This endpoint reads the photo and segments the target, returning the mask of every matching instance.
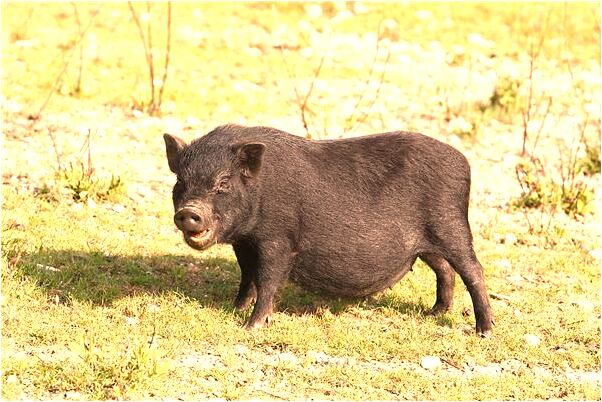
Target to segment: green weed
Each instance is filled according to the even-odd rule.
[[[490,183],[476,182],[471,214],[482,224],[473,241],[485,274],[496,324],[491,340],[475,337],[471,298],[458,277],[452,310],[437,318],[426,315],[437,293],[434,272],[420,262],[393,288],[367,299],[339,299],[316,295],[289,283],[280,291],[272,326],[251,333],[240,328],[251,311],[235,312],[232,304],[241,274],[230,246],[216,246],[199,253],[188,248],[174,231],[169,193],[173,178],[166,167],[159,128],[185,121],[196,132],[230,121],[272,125],[303,135],[295,102],[295,88],[306,95],[321,57],[325,60],[311,98],[310,129],[321,137],[323,120],[333,117],[336,135],[356,126],[364,133],[393,129],[412,129],[436,136],[439,128],[467,139],[500,137],[494,149],[484,149],[478,141],[461,145],[478,173],[490,167],[499,154],[517,150],[507,133],[519,133],[513,123],[516,83],[501,77],[491,97],[486,91],[467,101],[476,75],[522,65],[537,21],[550,17],[539,59],[535,95],[562,74],[557,71],[567,55],[576,78],[584,76],[577,97],[596,103],[600,53],[599,4],[591,3],[454,4],[450,3],[173,3],[170,74],[161,107],[162,119],[117,109],[151,110],[152,84],[159,101],[167,47],[167,4],[134,4],[148,44],[152,33],[155,80],[150,80],[149,59],[126,3],[2,3],[3,57],[3,127],[7,154],[2,198],[1,391],[2,399],[53,400],[277,399],[288,400],[527,400],[542,399],[600,400],[600,330],[598,233],[576,220],[551,220],[527,235],[521,213],[536,217],[542,210],[582,209],[569,189],[596,170],[600,154],[589,148],[572,177],[567,168],[574,160],[564,164],[565,187],[556,165],[527,161],[519,168],[525,197],[520,212],[505,209],[496,187],[506,168]],[[569,125],[574,91],[556,87],[549,120]],[[74,132],[98,118],[94,171],[90,156],[90,131],[82,147]],[[76,7],[84,26],[98,15],[69,65],[64,63],[81,32],[73,15]],[[122,200],[125,190],[122,177],[127,177],[130,202],[84,209],[79,200]],[[57,89],[38,120],[28,120],[55,85]],[[423,356],[440,356],[442,366],[429,370],[420,366]],[[363,90],[365,95],[354,116],[341,113],[358,103]],[[543,153],[551,125],[544,126],[540,144]],[[543,237],[550,247],[535,247],[532,237]],[[88,164],[79,162],[77,150],[88,151]],[[109,177],[102,167],[113,166],[118,176]],[[516,241],[499,241],[507,234],[516,234]],[[117,147],[133,157],[118,158]],[[50,138],[40,134],[51,123]],[[480,197],[491,190],[496,200]],[[85,79],[78,93],[80,73]]]
[[[585,144],[585,151],[586,155],[578,163],[578,169],[588,175],[600,174],[601,170],[600,149],[600,142],[596,145]]]
[[[517,79],[509,77],[503,77],[499,79],[489,100],[488,107],[499,108],[507,112],[515,110],[519,101],[519,95],[520,83]]]
[[[546,210],[552,212],[559,208],[570,216],[585,215],[591,211],[591,204],[594,199],[594,191],[584,179],[584,175],[582,171],[574,173],[565,180],[560,181],[547,174],[540,160],[533,157],[526,161],[520,162],[516,167],[516,177],[521,188],[521,195],[512,204],[518,208],[530,208]]]
[[[110,179],[101,178],[96,175],[94,169],[86,168],[82,162],[78,164],[70,164],[69,167],[58,172],[59,184],[69,190],[70,194],[74,201],[80,202],[84,202],[90,199],[97,201],[116,201],[124,194],[125,188],[124,183],[119,176],[111,175]],[[46,186],[42,191],[42,195],[50,193],[49,189]]]

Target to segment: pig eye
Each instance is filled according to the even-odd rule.
[[[218,194],[221,194],[229,191],[230,189],[230,185],[229,178],[220,179],[215,188],[215,192]]]

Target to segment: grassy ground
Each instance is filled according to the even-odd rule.
[[[91,17],[94,21],[72,56],[79,32],[73,4],[2,3],[3,206],[2,213],[2,397],[6,399],[423,399],[432,400],[489,399],[547,399],[600,400],[600,288],[599,173],[582,179],[596,190],[588,209],[578,216],[513,208],[521,190],[515,178],[523,131],[521,114],[531,81],[534,85],[533,136],[543,126],[538,144],[528,146],[553,178],[561,174],[574,156],[579,165],[590,159],[585,143],[599,148],[600,78],[599,4],[591,3],[456,4],[452,3],[369,4],[353,3],[173,4],[172,52],[161,117],[144,114],[150,90],[142,46],[126,4],[76,3],[83,30]],[[496,323],[491,340],[475,337],[471,300],[459,282],[453,311],[437,319],[424,314],[434,301],[435,276],[421,263],[393,289],[365,300],[336,300],[309,293],[289,284],[281,293],[272,327],[249,333],[240,328],[250,311],[235,312],[231,306],[240,273],[230,246],[218,246],[201,253],[188,249],[173,228],[170,193],[173,180],[165,159],[161,135],[166,130],[190,139],[224,122],[273,125],[304,136],[335,137],[393,129],[419,130],[456,146],[466,154],[473,166],[472,223],[477,254],[484,266]],[[164,57],[164,4],[153,4],[147,20],[145,4],[134,4],[143,22],[152,21],[156,63]],[[324,55],[324,63],[308,100],[307,132],[303,126],[296,92],[305,97]],[[66,60],[70,61],[58,87],[37,121],[27,117],[39,112]],[[532,80],[528,82],[530,45],[542,42]],[[100,191],[114,174],[125,183],[121,191]],[[497,105],[490,98],[497,93],[509,102]],[[96,185],[83,194],[82,184],[96,180]],[[502,82],[517,82],[517,91],[503,87]],[[80,164],[89,175],[71,168]],[[554,98],[546,113],[547,98]]]

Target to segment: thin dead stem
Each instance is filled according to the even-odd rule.
[[[62,156],[58,149],[57,143],[56,142],[56,138],[54,133],[56,129],[54,126],[49,126],[47,130],[48,130],[48,134],[51,140],[57,163],[58,170],[61,171],[63,170],[62,160]]]
[[[378,85],[374,95],[372,98],[368,107],[357,120],[357,122],[352,129],[352,132],[358,124],[364,123],[371,112],[374,105],[376,101],[379,97],[382,86],[386,72],[386,69],[390,59],[391,54],[390,49],[388,49],[382,72],[379,78]]]
[[[82,73],[83,67],[83,40],[79,47],[80,50],[79,55],[79,61],[78,76],[75,91],[77,93],[81,92]],[[77,6],[76,2],[71,2],[78,27],[78,31],[80,36],[82,35],[82,25]]]
[[[158,98],[158,102],[159,108],[162,103],[162,98],[165,86],[167,80],[169,63],[170,59],[171,43],[171,12],[172,14],[171,2],[167,2],[167,37],[164,70],[160,90]]]
[[[349,118],[349,121],[353,121],[353,118],[361,103],[364,97],[368,90],[369,84],[371,80],[377,60],[378,60],[380,47],[382,38],[381,33],[380,35],[382,25],[384,20],[381,20],[377,29],[378,33],[377,37],[375,54],[366,79],[364,83],[364,88],[357,100],[353,109],[352,113]]]
[[[76,40],[73,44],[68,50],[69,54],[64,58],[63,63],[61,70],[57,76],[47,96],[39,109],[37,113],[28,117],[32,120],[38,120],[44,110],[48,104],[52,96],[56,91],[58,87],[62,81],[62,78],[66,72],[72,57],[74,54],[77,47],[83,40],[90,27],[92,26],[98,14],[98,9],[93,14],[89,21],[87,25],[79,34]]]
[[[155,108],[155,89],[154,70],[153,49],[152,45],[151,12],[151,4],[148,0],[146,4],[147,8],[148,20],[147,29],[148,51],[149,68],[150,76],[151,96],[150,107],[150,112],[153,113]]]
[[[359,107],[365,96],[368,91],[369,85],[373,77],[376,64],[378,60],[383,37],[381,34],[381,28],[383,21],[381,20],[377,29],[378,32],[376,45],[375,55],[366,79],[363,90],[360,95],[354,107],[351,115],[349,116],[348,121],[352,123],[351,131],[354,131],[358,125],[364,123],[371,112],[374,105],[379,96],[388,64],[390,60],[391,54],[390,48],[387,49],[387,54],[385,58],[384,65],[378,81],[378,85],[374,95],[371,99],[366,112],[365,110],[358,119],[354,121],[354,117],[359,109]],[[382,117],[381,122],[382,124]]]
[[[534,104],[533,100],[534,84],[534,72],[536,69],[536,64],[546,39],[551,12],[548,11],[544,23],[544,27],[539,34],[537,45],[536,46],[533,37],[530,38],[529,45],[529,74],[528,78],[529,88],[528,95],[525,107],[522,113],[523,133],[521,155],[524,157],[527,153],[527,147],[529,140],[529,124],[533,116],[532,115]],[[551,97],[548,105],[548,109],[545,114],[544,119],[544,124],[549,111],[549,107],[551,103]],[[530,154],[534,154],[536,147],[532,147]]]
[[[153,114],[160,112],[165,85],[167,80],[170,57],[171,45],[171,19],[172,11],[171,2],[167,2],[167,33],[165,62],[164,66],[163,75],[159,89],[157,90],[155,82],[155,70],[153,53],[152,34],[153,29],[150,16],[151,12],[151,2],[146,2],[146,9],[149,16],[149,20],[146,27],[146,36],[143,27],[131,1],[128,1],[128,6],[138,30],[139,35],[143,46],[149,74],[150,88],[150,100],[148,106],[148,113]]]
[[[152,56],[151,49],[149,49],[149,45],[145,36],[144,31],[141,24],[137,14],[133,6],[131,1],[128,1],[128,6],[132,15],[132,17],[137,27],[140,38],[143,45],[145,56],[149,70],[149,76],[151,88],[151,99],[150,104],[152,105],[154,102],[154,72],[152,60]],[[149,24],[149,32],[150,30],[150,22]]]
[[[312,112],[308,105],[309,98],[310,98],[319,75],[325,61],[326,53],[321,58],[318,67],[314,71],[313,78],[309,88],[302,100],[301,95],[296,85],[294,85],[294,89],[297,102],[301,115],[302,123],[306,134],[306,138],[311,139],[312,135],[309,129],[309,123],[307,118],[307,114]],[[292,81],[296,81],[296,78],[291,71],[284,54],[282,48],[280,48],[282,58],[289,77]]]
[[[533,145],[533,151],[536,149],[542,132],[549,114],[552,103],[552,99],[551,95],[548,99],[547,106],[540,125],[536,134]]]

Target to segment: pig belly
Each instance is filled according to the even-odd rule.
[[[348,254],[337,252],[327,254],[313,250],[308,250],[297,255],[293,262],[290,278],[302,287],[306,289],[338,296],[355,297],[366,296],[386,289],[392,286],[402,278],[412,267],[413,260],[403,260],[399,257],[392,256],[388,258],[381,256],[377,258],[371,258],[368,253],[360,253]]]

